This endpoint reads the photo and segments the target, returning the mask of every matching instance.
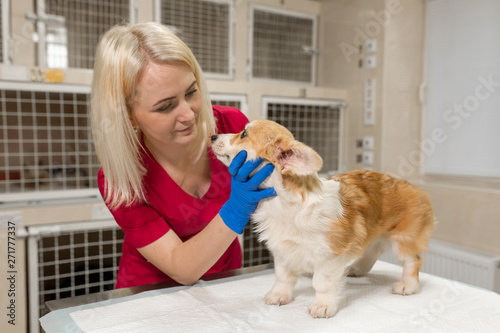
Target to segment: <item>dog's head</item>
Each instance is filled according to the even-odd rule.
[[[253,160],[260,157],[268,161],[274,165],[276,170],[283,175],[294,175],[303,176],[313,174],[319,171],[322,165],[322,159],[313,149],[302,143],[295,140],[292,134],[284,127],[272,121],[266,120],[257,120],[248,124],[242,132],[235,134],[222,134],[212,136],[212,150],[219,160],[228,166],[236,155],[243,150],[247,151],[247,160]]]

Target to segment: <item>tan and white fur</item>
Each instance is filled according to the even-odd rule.
[[[322,159],[313,149],[296,140],[286,128],[274,122],[266,120],[257,120],[248,124],[243,132],[236,134],[225,134],[212,136],[212,149],[219,160],[228,165],[240,151],[246,150],[250,160],[260,157],[275,166],[273,173],[262,185],[275,188],[278,196],[261,201],[253,216],[260,239],[265,242],[274,256],[276,278],[273,288],[264,296],[267,304],[283,305],[292,301],[295,284],[299,275],[312,275],[312,283],[316,296],[309,308],[310,315],[314,317],[332,317],[338,312],[345,276],[362,276],[367,274],[383,251],[386,243],[391,241],[403,266],[402,280],[393,284],[392,293],[408,295],[420,292],[418,274],[422,264],[421,253],[426,250],[435,220],[430,200],[424,192],[406,181],[372,171],[356,170],[325,179],[319,177],[317,173],[322,166]]]

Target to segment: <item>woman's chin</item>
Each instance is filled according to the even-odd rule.
[[[193,128],[188,131],[182,132],[177,132],[176,139],[175,141],[180,144],[189,144],[193,142],[196,138],[197,134],[197,129],[194,125]]]

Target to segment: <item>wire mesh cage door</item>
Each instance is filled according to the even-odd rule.
[[[22,194],[28,200],[40,194],[40,198],[47,199],[47,193],[58,194],[62,198],[67,198],[68,191],[96,190],[96,177],[99,165],[91,140],[88,112],[89,102],[89,87],[52,86],[47,84],[9,84],[0,85],[0,126],[1,130],[0,143],[0,190],[2,200],[10,201],[16,194]]]
[[[122,251],[122,246],[124,234],[114,221],[95,222],[67,223],[58,225],[29,228],[28,250],[29,290],[30,326],[32,331],[38,330],[38,318],[46,314],[45,302],[53,300],[89,294],[114,289],[116,281],[118,266]]]
[[[259,5],[251,5],[251,25],[249,38],[250,62],[249,61],[251,79],[280,81],[290,83],[315,84],[316,59],[319,52],[317,48],[317,17],[301,13],[277,9]]]
[[[158,17],[159,22],[171,28],[190,48],[193,52],[205,74],[209,78],[217,78],[232,79],[234,70],[233,38],[234,22],[234,5],[232,0],[158,0],[160,7],[160,11]]]
[[[240,94],[229,94],[211,93],[210,97],[212,105],[216,105],[234,107],[239,110],[248,117],[248,111],[247,96]]]
[[[299,99],[266,98],[263,103],[264,115],[267,119],[275,121],[284,126],[294,135],[295,139],[304,143],[314,149],[323,158],[323,165],[319,173],[326,175],[338,173],[341,168],[342,112],[343,102]]]
[[[94,1],[82,0],[36,0],[36,14],[32,14],[36,24],[38,39],[38,66],[52,68],[70,68],[93,69],[93,60],[96,48],[100,35],[116,24],[127,22],[135,23],[133,0]]]

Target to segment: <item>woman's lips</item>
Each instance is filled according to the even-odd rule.
[[[177,131],[179,132],[182,133],[188,133],[192,131],[194,127],[194,124],[193,124],[188,127],[182,130]]]

